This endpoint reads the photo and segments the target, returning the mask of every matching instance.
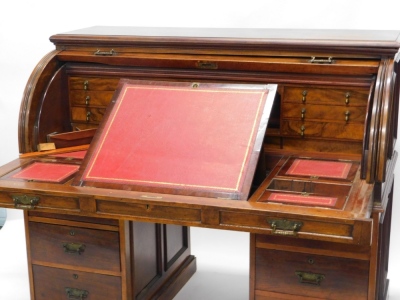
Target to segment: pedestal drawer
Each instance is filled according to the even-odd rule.
[[[121,277],[90,273],[41,266],[33,265],[33,275],[35,300],[64,299],[101,300],[108,300],[113,299],[117,300],[122,299],[121,288]]]
[[[84,269],[104,270],[118,274],[120,271],[120,260],[119,237],[118,232],[77,227],[42,223],[36,222],[29,222],[29,232],[31,244],[31,257],[33,263],[46,264],[74,267]]]
[[[294,297],[302,296],[307,298],[325,299],[349,300],[356,299],[367,299],[369,266],[369,261],[337,257],[326,256],[303,253],[268,249],[256,248],[255,263],[255,295],[259,295],[262,297],[257,299],[264,299],[262,295],[273,295],[279,299],[298,299]]]

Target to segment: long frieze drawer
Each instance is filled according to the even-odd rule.
[[[350,89],[324,88],[317,88],[302,86],[304,87],[285,87],[284,89],[283,102],[290,102],[308,104],[328,104],[341,105],[362,106],[366,106],[368,100],[369,94],[369,89]]]
[[[279,295],[279,299],[292,299],[293,295],[302,296],[308,299],[330,299],[334,300],[353,299],[367,299],[368,287],[369,261],[318,255],[303,253],[256,248],[255,259],[255,295]]]
[[[36,222],[29,222],[29,233],[31,244],[31,257],[33,263],[45,263],[66,265],[78,268],[86,268],[100,270],[105,270],[115,272],[120,272],[120,261],[119,238],[118,232],[85,228],[70,226],[58,225]]]
[[[363,140],[364,128],[364,124],[358,123],[345,123],[323,122],[308,122],[284,120],[282,123],[281,134],[287,136],[307,137],[318,138],[347,139],[348,140]]]
[[[70,77],[69,80],[69,89],[72,90],[95,91],[114,91],[117,87],[119,80],[119,78],[96,78],[76,77]]]
[[[94,123],[99,124],[102,119],[105,113],[106,108],[90,107],[71,107],[71,117],[73,122],[79,122]]]
[[[69,97],[71,106],[100,106],[107,107],[111,100],[114,93],[113,91],[88,91],[76,90],[72,90]]]
[[[359,221],[349,222],[349,220],[332,220],[328,218],[306,219],[301,216],[296,217],[294,216],[289,218],[284,215],[270,215],[251,213],[244,213],[221,210],[219,216],[219,228],[230,229],[239,228],[251,232],[255,232],[277,236],[283,236],[295,239],[301,238],[315,240],[335,241],[345,243],[364,245],[370,243],[371,222],[367,221]]]
[[[122,288],[121,277],[83,272],[33,265],[33,276],[35,300],[64,299],[106,300],[117,299],[122,299]]]
[[[48,208],[55,209],[59,208],[65,210],[80,211],[79,198],[67,197],[58,197],[36,194],[23,194],[19,193],[1,194],[0,192],[0,203],[12,204],[15,208],[22,209]]]
[[[282,108],[282,114],[283,118],[290,118],[306,120],[328,120],[341,123],[355,122],[364,123],[366,115],[366,107],[344,106],[338,106],[330,105],[332,106],[322,105],[304,105],[292,103],[285,103]]]

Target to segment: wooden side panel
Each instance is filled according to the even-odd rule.
[[[150,223],[142,223],[136,222],[131,224],[132,228],[133,254],[134,256],[132,260],[133,280],[133,290],[135,299],[142,299],[141,294],[146,294],[147,290],[151,288],[152,283],[162,276],[160,245],[160,231],[159,226],[161,225]]]

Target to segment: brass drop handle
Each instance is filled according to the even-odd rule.
[[[90,102],[90,96],[86,96],[85,99],[85,105],[88,106]]]
[[[298,277],[299,278],[299,282],[305,284],[320,285],[322,280],[325,278],[325,275],[308,272],[300,271],[296,271],[295,273]]]
[[[267,220],[270,225],[272,229],[272,234],[278,235],[291,236],[297,236],[297,232],[300,230],[304,223],[300,221],[296,221],[276,219],[277,220]]]
[[[305,134],[304,135],[305,127],[303,124],[300,129],[301,133],[300,131],[300,134],[303,138]]]
[[[84,81],[83,85],[83,89],[86,90],[88,90],[89,86],[89,81],[85,80],[87,81]]]
[[[64,243],[63,246],[64,252],[72,254],[76,254],[80,255],[84,252],[86,247],[84,244],[78,243]]]
[[[77,299],[81,300],[87,298],[89,293],[88,291],[80,289],[67,287],[65,289],[67,295],[67,299]]]
[[[350,111],[346,111],[345,114],[345,121],[348,122],[349,120],[350,115]]]
[[[347,106],[350,102],[350,99],[351,93],[347,92],[345,95],[345,103]]]
[[[306,109],[305,108],[302,108],[301,113],[301,118],[303,121],[305,117]]]
[[[16,195],[12,197],[14,203],[14,207],[18,209],[35,209],[39,202],[40,197],[25,195]]]
[[[103,51],[99,49],[97,49],[93,54],[97,56],[113,56],[117,54],[115,50],[113,49],[112,49],[109,51]]]
[[[306,91],[308,90],[304,90],[302,93],[302,102],[305,103],[306,101],[306,97],[308,92]]]
[[[89,122],[90,120],[91,112],[89,111],[87,111],[86,116],[86,122]]]

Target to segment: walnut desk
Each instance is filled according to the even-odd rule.
[[[31,299],[172,299],[195,271],[196,261],[190,250],[190,226],[250,232],[250,299],[387,299],[389,282],[387,276],[393,190],[399,103],[399,31],[244,29],[215,29],[92,27],[49,37],[56,49],[43,57],[33,71],[24,91],[19,118],[19,136],[20,158],[0,168],[0,206],[24,209],[31,294]],[[205,85],[277,85],[264,127],[254,127],[258,134],[240,192],[208,192],[203,189],[157,188],[143,184],[90,181],[91,171],[108,163],[92,164],[115,103],[124,80],[138,82],[160,82],[197,87]],[[224,128],[223,148],[214,159],[214,170],[225,170],[222,161],[239,145],[241,128],[235,120],[220,118]],[[151,160],[145,154],[135,155],[146,162],[143,171],[156,160],[163,166],[163,155],[157,156],[160,146]],[[206,141],[198,149],[206,152],[215,146]],[[127,160],[119,164],[138,170]],[[135,136],[131,146],[143,144]],[[252,116],[245,110],[237,116]],[[99,171],[112,177],[114,171]],[[112,162],[107,155],[103,162]]]

